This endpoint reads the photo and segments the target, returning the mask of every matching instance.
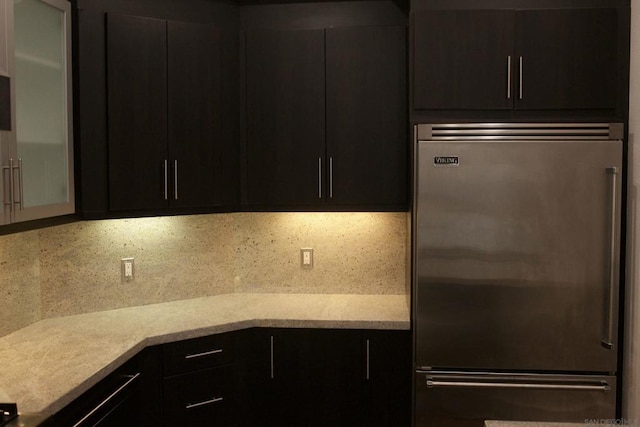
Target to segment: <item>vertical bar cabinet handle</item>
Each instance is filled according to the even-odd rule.
[[[611,209],[610,232],[610,248],[609,271],[609,295],[607,320],[607,337],[601,341],[601,345],[605,348],[610,350],[614,347],[613,340],[614,333],[613,322],[613,316],[615,303],[616,275],[616,268],[613,267],[616,265],[616,227],[617,223],[616,219],[617,213],[616,195],[617,189],[617,184],[616,180],[618,173],[618,167],[611,167],[606,170],[611,176]]]
[[[519,58],[519,99],[522,100],[523,98],[523,58],[521,55]]]
[[[334,158],[330,157],[329,170],[330,168],[329,177],[329,197],[332,198],[333,198],[333,159]]]
[[[15,208],[15,193],[14,170],[14,162],[11,157],[9,160],[9,186],[10,198],[9,202],[10,206],[10,222],[14,222]]]
[[[322,197],[322,159],[320,156],[318,159],[318,198],[321,199]]]
[[[370,378],[370,341],[368,338],[366,341],[366,380],[369,380]]]
[[[274,380],[274,337],[272,334],[270,337],[270,378]]]
[[[3,205],[5,210],[8,205],[10,209],[10,215],[11,213],[11,206],[12,202],[10,198],[11,197],[7,195],[7,189],[6,182],[10,182],[10,177],[8,181],[5,181],[6,171],[11,171],[10,166],[2,166],[3,179],[1,180],[3,187]]]
[[[23,163],[21,158],[19,158],[18,161],[18,166],[19,188],[19,198],[20,196],[19,202],[15,202],[20,205],[20,210],[24,209],[24,196],[23,175]]]
[[[507,62],[507,99],[511,99],[511,57],[509,54]]]
[[[168,160],[165,159],[164,162],[164,199],[167,200],[168,200]]]
[[[178,200],[178,161],[176,160],[174,160],[174,200]]]

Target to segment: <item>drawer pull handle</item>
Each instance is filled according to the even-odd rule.
[[[76,423],[75,423],[73,427],[81,426],[84,422],[92,416],[103,407],[108,404],[111,400],[138,378],[142,374],[138,372],[137,374],[124,376],[127,380],[124,384],[117,389],[93,409],[89,412],[81,419]]]
[[[193,354],[189,354],[185,356],[185,359],[191,359],[210,355],[223,353],[222,352],[224,351],[221,349],[215,349],[217,350],[213,350],[205,352]]]
[[[201,402],[186,405],[186,409],[189,409],[206,405],[211,404],[222,401],[224,399],[221,397],[217,398],[215,398]]]

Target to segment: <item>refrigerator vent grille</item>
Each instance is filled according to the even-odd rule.
[[[464,124],[420,124],[416,125],[417,140],[438,140],[442,141],[451,140],[584,140],[619,140],[624,138],[624,127],[622,123],[497,123],[466,123]]]

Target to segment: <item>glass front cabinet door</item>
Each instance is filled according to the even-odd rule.
[[[13,2],[12,33],[8,39],[13,44],[7,48],[11,101],[11,130],[0,132],[2,147],[2,170],[4,209],[3,223],[10,223],[75,213],[73,174],[72,102],[71,79],[71,4],[65,0],[0,0]]]

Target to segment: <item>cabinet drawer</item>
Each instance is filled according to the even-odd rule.
[[[164,379],[164,424],[168,426],[183,425],[193,425],[228,426],[232,424],[232,416],[235,397],[232,367],[220,367],[172,377]]]
[[[164,345],[163,350],[164,376],[167,377],[174,375],[205,369],[229,363],[234,360],[235,340],[232,332],[222,334],[187,340]]]

